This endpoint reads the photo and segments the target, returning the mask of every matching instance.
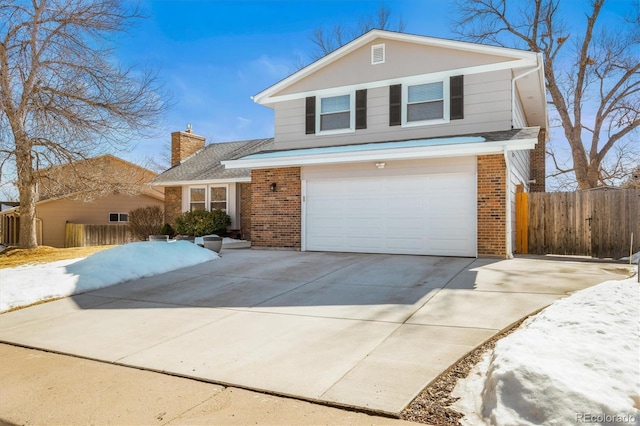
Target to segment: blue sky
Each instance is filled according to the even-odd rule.
[[[375,14],[382,4],[391,10],[392,28],[399,18],[405,23],[405,32],[443,38],[456,38],[450,28],[455,5],[452,0],[357,0],[353,1],[323,0],[274,1],[244,0],[231,1],[213,0],[142,0],[141,4],[149,18],[138,21],[135,27],[120,40],[117,51],[118,58],[124,65],[147,66],[159,69],[159,77],[173,97],[173,104],[155,131],[158,137],[140,141],[132,152],[118,154],[136,163],[147,163],[150,158],[166,157],[171,132],[185,129],[188,122],[192,124],[194,132],[206,137],[207,143],[268,137],[273,136],[273,111],[253,102],[250,98],[295,71],[301,63],[311,62],[310,53],[315,49],[309,37],[318,26],[329,29],[338,22],[352,28],[362,17]],[[563,0],[562,4],[569,26],[583,24],[585,0]],[[609,0],[599,19],[606,22],[616,18],[629,6],[629,0]],[[556,129],[552,134],[562,135]]]
[[[137,162],[166,151],[171,132],[185,129],[188,122],[192,124],[194,132],[206,137],[208,143],[266,137],[273,136],[273,111],[253,102],[250,98],[295,71],[298,64],[311,62],[310,53],[314,48],[309,38],[314,28],[322,27],[331,28],[335,23],[354,24],[362,17],[374,14],[383,2],[377,0],[341,1],[266,1],[144,0],[142,5],[149,18],[137,22],[136,27],[120,40],[117,58],[127,65],[148,66],[159,69],[159,76],[173,96],[173,104],[157,130],[161,137],[139,142],[134,151],[121,156]],[[385,0],[384,5],[392,12],[390,20],[394,23],[402,17],[407,32],[451,39],[448,16],[451,6],[449,2],[434,0],[415,0],[393,1]]]

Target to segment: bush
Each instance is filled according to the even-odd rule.
[[[161,229],[159,235],[167,235],[171,238],[173,238],[174,237],[176,233],[174,229],[172,228],[170,224],[166,223],[165,223]]]
[[[231,224],[231,218],[227,213],[221,210],[206,211],[204,210],[195,210],[182,213],[176,220],[176,229],[177,233],[182,235],[199,236],[214,234],[223,234]]]
[[[164,220],[164,215],[162,209],[157,206],[148,206],[132,210],[129,213],[129,228],[132,235],[139,240],[146,241],[149,235],[155,235],[160,234]]]

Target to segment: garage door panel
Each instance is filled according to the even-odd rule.
[[[466,173],[414,176],[395,176],[380,178],[358,178],[317,180],[307,181],[306,208],[305,250],[344,251],[380,253],[419,254],[463,256],[476,256],[476,189],[475,170]]]

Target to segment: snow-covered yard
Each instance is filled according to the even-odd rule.
[[[116,247],[96,253],[86,258],[60,261],[43,264],[28,265],[0,270],[0,312],[48,299],[76,294],[112,285],[129,280],[158,274],[219,258],[216,253],[185,241],[172,241],[167,243],[149,242],[132,243]]]
[[[558,301],[523,323],[519,329],[496,343],[495,349],[487,353],[465,380],[460,380],[451,396],[462,398],[451,407],[464,414],[463,424],[524,425],[610,424],[621,425],[640,425],[640,287],[636,277],[621,281],[609,281],[581,291]]]

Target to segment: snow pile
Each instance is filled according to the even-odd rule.
[[[635,277],[621,281],[609,281],[576,293],[569,297],[558,301],[525,322],[521,328],[497,343],[492,356],[486,358],[484,364],[478,364],[465,383],[460,383],[454,394],[463,392],[462,399],[454,406],[472,415],[466,418],[471,424],[486,423],[498,425],[539,425],[593,423],[620,424],[637,424],[640,420],[640,288]],[[483,419],[473,417],[474,413],[482,413]]]
[[[43,300],[76,294],[134,279],[158,274],[219,258],[216,253],[185,241],[165,242],[145,242],[131,243],[95,253],[91,257],[34,265],[27,265],[14,268],[0,269],[0,312],[16,307],[28,305]]]
[[[630,263],[634,264],[638,264],[638,263],[640,260],[640,252],[636,252],[631,256],[624,257],[618,260],[625,261],[630,261]]]

